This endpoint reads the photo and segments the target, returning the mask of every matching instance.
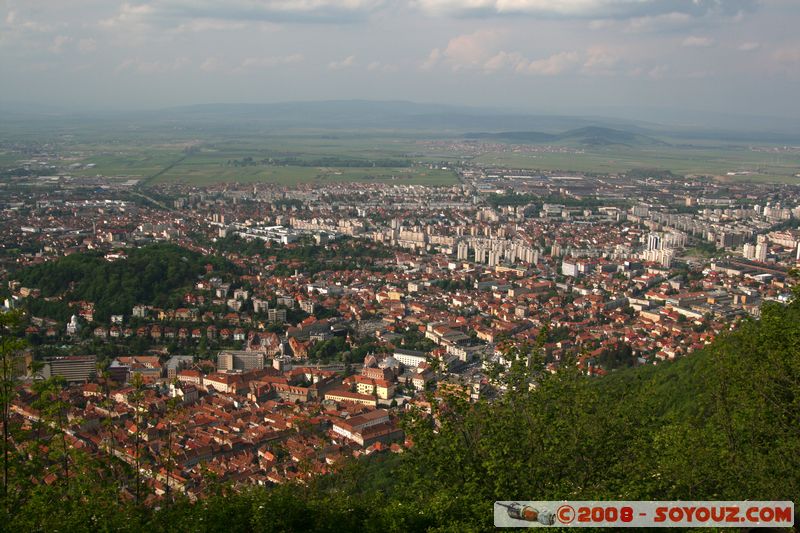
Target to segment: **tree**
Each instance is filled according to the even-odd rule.
[[[131,380],[133,390],[130,394],[130,401],[132,402],[135,412],[134,457],[135,475],[134,473],[135,491],[134,490],[136,505],[141,504],[141,474],[142,466],[141,462],[142,456],[141,444],[142,438],[142,427],[146,422],[144,415],[144,382],[141,373],[134,373]]]
[[[3,446],[3,482],[2,486],[4,501],[8,502],[10,460],[9,456],[10,436],[10,407],[13,400],[15,375],[19,368],[20,360],[20,352],[26,343],[15,334],[21,323],[21,315],[17,312],[5,312],[0,314],[0,402],[2,406]]]
[[[69,497],[70,473],[70,446],[67,441],[67,415],[69,408],[69,403],[62,398],[66,383],[62,376],[54,376],[35,383],[33,388],[39,397],[32,404],[39,412],[40,417],[43,423],[52,433],[48,446],[53,459],[61,463],[62,471],[62,483],[65,497]]]
[[[166,445],[167,451],[163,467],[166,471],[166,484],[165,493],[168,504],[170,500],[172,468],[174,468],[173,461],[173,445],[172,441],[174,430],[174,423],[175,419],[179,414],[179,409],[181,406],[181,398],[177,396],[168,399],[166,403],[166,411],[165,415],[167,423],[167,441]],[[173,383],[176,387],[179,382],[176,377]]]

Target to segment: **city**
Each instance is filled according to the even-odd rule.
[[[21,180],[3,199],[3,228],[6,269],[5,309],[26,309],[26,362],[41,361],[37,376],[62,376],[71,386],[63,392],[74,446],[113,456],[145,470],[150,498],[163,497],[170,489],[201,497],[207,472],[236,485],[272,485],[332,472],[343,458],[380,453],[402,453],[407,446],[399,420],[408,409],[429,410],[430,392],[459,389],[472,401],[503,394],[508,350],[536,346],[550,371],[574,363],[587,376],[600,377],[619,368],[656,364],[688,356],[743,319],[759,316],[763,301],[788,302],[796,281],[789,275],[799,256],[800,188],[784,185],[734,186],[700,178],[681,180],[656,176],[520,176],[520,169],[458,167],[458,184],[448,187],[354,184],[284,187],[266,185],[174,186],[156,188],[158,203],[113,179],[88,182],[60,177],[42,185]],[[42,270],[40,276],[74,276],[56,285],[36,283],[37,269],[87,254],[115,277],[114,265],[136,260],[147,250],[190,255],[200,274],[164,295],[123,308],[118,302],[88,300],[68,289],[81,275]],[[11,406],[23,427],[42,421],[29,384]],[[143,394],[137,407],[131,396],[138,375]],[[149,415],[146,425],[136,414],[142,407]],[[101,192],[85,197],[87,185]]]
[[[0,9],[0,531],[433,533],[494,531],[512,527],[563,527],[800,530],[800,187],[800,3],[792,0],[103,0],[5,0]]]

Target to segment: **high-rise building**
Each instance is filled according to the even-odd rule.
[[[761,262],[765,262],[767,258],[768,246],[767,242],[761,242],[756,245],[755,250],[755,260]]]
[[[459,242],[457,248],[457,260],[468,260],[468,254],[469,248],[466,242]]]
[[[564,260],[562,261],[561,270],[563,275],[573,277],[577,277],[579,273],[577,262]]]
[[[218,370],[241,370],[245,371],[252,370],[260,370],[264,368],[265,360],[263,352],[254,352],[238,350],[229,350],[218,353]]]
[[[647,250],[658,250],[662,249],[662,245],[663,243],[661,234],[652,232],[648,234]]]
[[[756,255],[756,246],[751,243],[745,243],[743,247],[743,257],[750,260],[754,259]]]
[[[50,357],[44,359],[44,364],[42,368],[42,376],[47,379],[54,376],[62,376],[68,383],[79,382],[87,382],[96,375],[96,356],[92,355],[74,356]]]

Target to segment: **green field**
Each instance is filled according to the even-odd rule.
[[[301,136],[258,139],[253,138],[229,139],[213,142],[153,145],[149,146],[103,146],[81,145],[74,148],[70,161],[96,166],[73,171],[74,175],[135,176],[145,179],[148,184],[182,183],[200,185],[227,182],[280,184],[354,182],[386,182],[437,186],[457,183],[455,172],[427,168],[423,163],[442,160],[419,152],[416,140],[407,138],[371,138],[344,136],[332,138],[317,135]],[[373,166],[373,161],[394,160],[404,164],[415,162],[414,166]],[[258,164],[246,166],[233,164],[249,157]],[[319,159],[331,159],[331,164],[324,166],[310,166]],[[357,161],[357,165],[335,166],[337,161]],[[288,157],[297,161],[289,165],[279,163]],[[275,158],[276,164],[264,164],[260,162]]]
[[[294,138],[271,139],[264,142],[246,138],[203,144],[201,149],[187,154],[184,145],[161,145],[146,147],[81,147],[80,153],[89,154],[74,159],[83,163],[94,163],[96,167],[74,171],[76,175],[140,176],[152,184],[183,183],[201,185],[225,182],[292,184],[298,183],[371,182],[394,182],[410,184],[445,185],[456,183],[456,175],[451,171],[433,170],[420,166],[403,168],[370,167],[369,161],[384,159],[412,160],[418,163],[458,158],[457,154],[442,155],[424,152],[413,139],[320,138],[299,136]],[[778,155],[754,151],[746,147],[616,147],[588,149],[574,153],[547,152],[525,153],[507,151],[482,154],[472,160],[477,164],[546,171],[602,173],[621,173],[637,168],[652,168],[669,170],[677,174],[695,174],[716,176],[736,182],[800,183],[800,154],[786,153]],[[305,162],[324,157],[364,160],[364,167],[259,165],[251,166],[235,166],[230,163],[248,157],[258,161],[271,158],[293,158]],[[748,175],[726,176],[731,171],[749,171]]]
[[[494,165],[536,170],[551,171],[605,173],[619,173],[638,168],[653,168],[669,170],[677,174],[696,174],[722,176],[733,181],[764,181],[784,183],[800,183],[800,179],[793,176],[800,172],[800,154],[771,154],[753,151],[746,147],[727,147],[677,148],[673,147],[633,148],[619,146],[611,148],[586,150],[582,153],[516,153],[500,152],[481,155],[475,161],[485,165]],[[724,175],[731,171],[751,171],[755,174],[729,177]]]
[[[646,168],[669,170],[678,175],[708,175],[732,182],[800,183],[800,152],[765,153],[746,146],[709,141],[681,144],[679,139],[670,139],[671,144],[633,146],[625,145],[596,146],[564,145],[570,152],[528,151],[524,145],[499,149],[487,144],[488,152],[476,157],[474,146],[465,153],[458,153],[463,137],[440,138],[430,134],[378,130],[371,132],[310,130],[288,131],[282,134],[198,132],[177,132],[173,138],[165,131],[125,131],[115,136],[97,137],[93,143],[86,132],[79,136],[61,136],[62,156],[57,163],[62,173],[80,176],[138,177],[144,185],[178,183],[205,185],[224,182],[291,184],[301,183],[374,182],[435,185],[448,185],[458,182],[454,172],[427,168],[428,163],[471,161],[483,166],[495,166],[544,171],[607,174]],[[7,151],[0,153],[0,168],[13,166],[20,157]],[[73,168],[72,163],[93,164],[90,168]],[[728,176],[727,172],[748,172],[744,175]],[[248,157],[256,164],[241,164]]]
[[[76,157],[76,161],[85,164],[94,164],[94,167],[72,171],[73,175],[92,176],[96,175],[111,176],[136,176],[147,178],[159,172],[185,155],[180,150],[161,147],[135,148],[108,150],[102,147],[93,150],[90,146],[80,151],[91,154],[86,157]]]
[[[326,167],[280,166],[230,167],[201,161],[198,162],[189,157],[149,182],[155,184],[180,183],[203,185],[224,182],[257,183],[271,183],[285,185],[308,183],[365,182],[391,182],[400,184],[439,185],[449,185],[456,182],[456,175],[453,171],[432,170],[425,168],[374,168],[360,167],[346,168]]]

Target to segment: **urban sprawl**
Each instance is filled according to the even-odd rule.
[[[349,457],[402,452],[411,445],[402,432],[402,413],[412,409],[427,411],[442,391],[460,391],[471,401],[489,401],[502,393],[511,350],[537,350],[549,371],[567,363],[598,379],[616,369],[687,357],[748,317],[758,317],[764,302],[789,300],[794,282],[791,272],[800,257],[800,187],[786,185],[746,184],[643,172],[608,176],[543,174],[519,169],[457,166],[458,184],[442,187],[365,182],[285,187],[265,184],[174,185],[142,188],[137,178],[24,175],[0,185],[1,276],[4,286],[4,309],[21,311],[28,345],[18,365],[19,387],[11,412],[24,429],[41,431],[35,382],[58,375],[69,385],[58,393],[68,407],[66,434],[70,446],[118,459],[142,470],[154,504],[171,490],[201,498],[210,473],[236,487],[301,481],[332,471]],[[77,254],[99,257],[109,265],[121,264],[159,242],[155,250],[176,250],[202,259],[203,271],[160,305],[140,300],[124,309],[75,295],[76,283],[55,291],[24,282],[26,272]],[[41,483],[54,483],[61,471],[55,468]]]

